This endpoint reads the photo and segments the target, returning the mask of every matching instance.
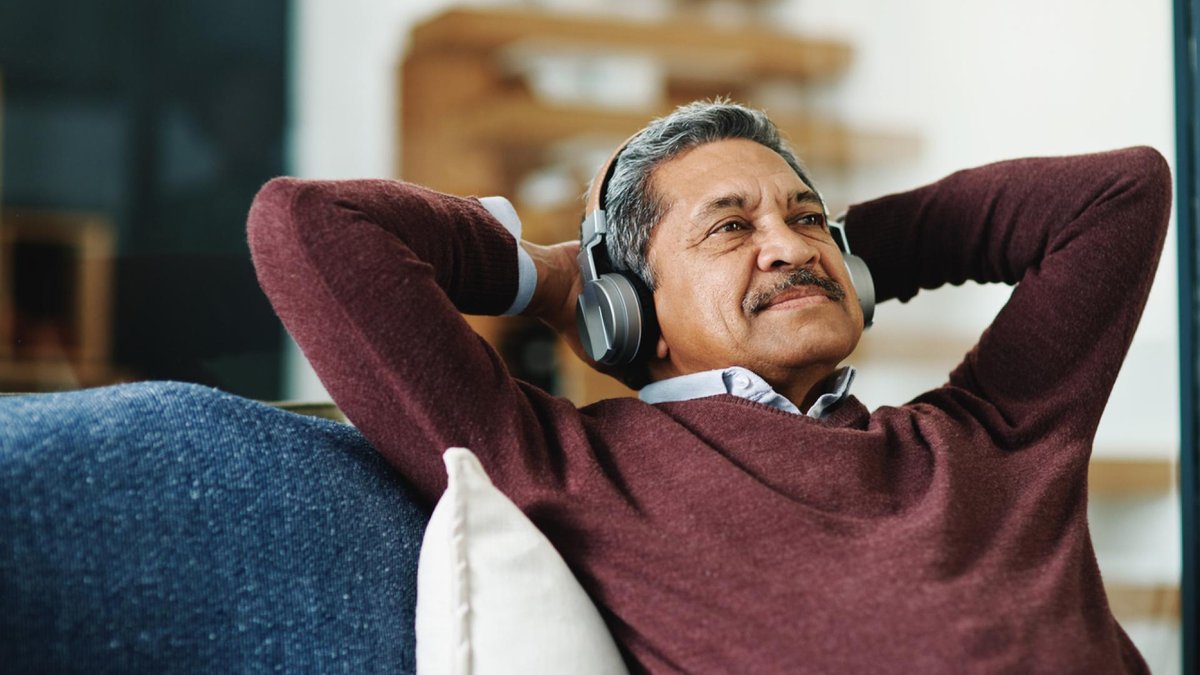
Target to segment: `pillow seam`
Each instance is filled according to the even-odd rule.
[[[467,521],[468,502],[463,479],[462,466],[455,466],[454,480],[451,488],[454,492],[454,503],[451,542],[455,564],[454,565],[455,595],[454,599],[456,636],[452,672],[458,675],[470,675],[472,656],[471,651],[470,608],[470,565],[468,552]],[[456,464],[460,464],[459,458],[455,458]]]

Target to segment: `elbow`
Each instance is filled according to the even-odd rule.
[[[251,255],[255,262],[281,251],[292,251],[297,248],[303,248],[302,235],[306,228],[312,228],[311,221],[319,219],[317,214],[319,205],[314,197],[319,201],[322,182],[288,177],[276,177],[264,184],[253,199],[247,218],[247,237]]]
[[[1141,251],[1140,255],[1158,258],[1165,240],[1171,213],[1173,181],[1169,164],[1158,150],[1147,146],[1137,146],[1104,154],[1108,164],[1101,202],[1106,202],[1117,209],[1114,213],[1122,213],[1123,217],[1113,218],[1110,224],[1118,229],[1126,251]]]
[[[312,239],[321,220],[321,206],[324,196],[321,181],[305,180],[288,177],[278,177],[267,182],[254,197],[247,218],[247,241],[252,263],[260,285],[279,311],[278,299],[298,291],[296,285],[304,285],[304,280],[311,278]]]
[[[256,243],[256,239],[269,232],[285,229],[292,220],[292,205],[306,181],[290,177],[277,177],[270,180],[261,187],[253,199],[247,219],[247,229],[252,247]]]
[[[1168,162],[1158,149],[1148,146],[1138,146],[1130,148],[1126,151],[1131,171],[1138,179],[1150,185],[1156,186],[1169,194],[1172,186],[1172,173]]]
[[[1170,167],[1166,159],[1157,149],[1147,146],[1139,146],[1128,149],[1126,171],[1135,186],[1133,190],[1147,210],[1147,216],[1155,227],[1165,233],[1170,217],[1172,202],[1173,180]]]

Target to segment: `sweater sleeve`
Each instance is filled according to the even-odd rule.
[[[1144,307],[1164,241],[1171,205],[1170,171],[1159,152],[1143,147],[1082,156],[1013,160],[959,172],[929,186],[855,206],[847,215],[848,236],[874,272],[878,298],[908,300],[920,290],[969,281],[1017,284],[1008,302],[949,379],[950,388],[965,393],[1025,439],[1050,433],[1090,443]]]
[[[467,325],[460,313],[499,314],[511,306],[518,287],[517,241],[477,200],[454,197],[406,183],[384,180],[314,181],[280,178],[266,184],[256,197],[248,217],[248,238],[259,282],[282,320],[343,412],[429,502],[445,489],[445,473],[439,456],[448,447],[465,446],[476,452],[492,472],[499,463],[524,476],[538,476],[537,448],[545,446],[523,387],[511,378],[497,353]]]

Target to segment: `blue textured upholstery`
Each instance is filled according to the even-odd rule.
[[[403,483],[353,427],[290,413],[198,385],[152,382],[48,395],[0,397],[0,672],[177,672],[413,672],[415,571],[427,513],[410,501]]]

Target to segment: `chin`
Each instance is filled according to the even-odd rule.
[[[828,322],[816,323],[811,321],[798,329],[794,329],[783,335],[777,335],[770,339],[769,351],[774,351],[777,355],[794,362],[817,362],[842,361],[853,352],[862,334],[862,329],[854,327],[850,321],[844,319],[834,324]]]

